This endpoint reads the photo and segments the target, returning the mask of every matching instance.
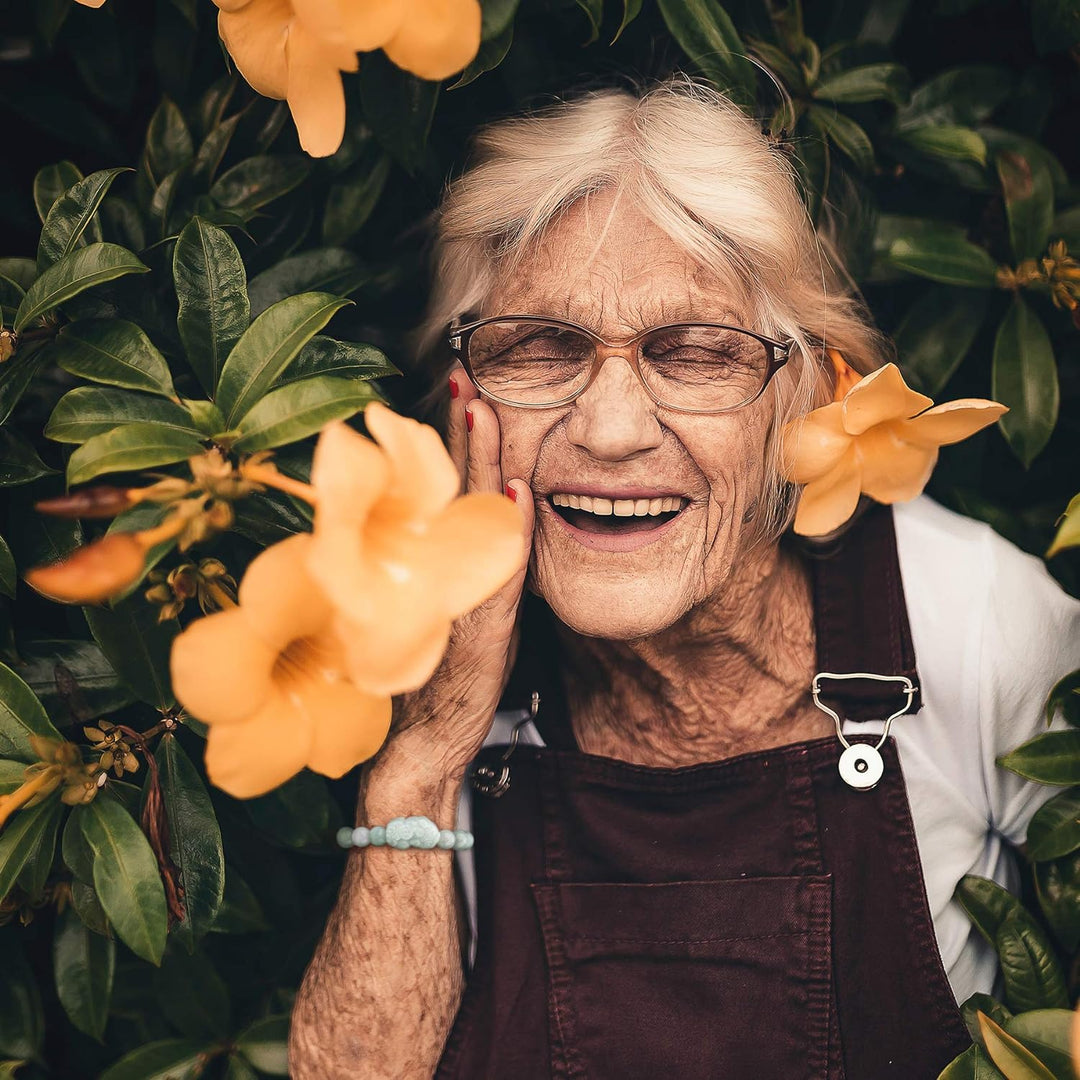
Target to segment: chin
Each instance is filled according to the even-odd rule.
[[[672,590],[670,581],[663,581],[658,574],[656,579],[639,578],[629,583],[611,577],[604,581],[576,578],[569,580],[537,584],[534,589],[547,603],[557,618],[569,628],[580,635],[610,640],[627,640],[652,636],[670,627],[685,615],[693,605],[692,599],[681,590]]]

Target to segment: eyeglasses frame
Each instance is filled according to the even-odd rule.
[[[528,409],[548,409],[568,404],[578,398],[593,384],[606,360],[617,355],[627,361],[651,400],[660,407],[674,412],[702,415],[717,415],[742,409],[759,399],[778,370],[786,364],[795,343],[793,338],[778,340],[734,324],[683,321],[646,328],[622,342],[609,342],[587,328],[566,320],[536,315],[500,315],[450,327],[447,339],[450,349],[460,361],[470,379],[481,395],[510,407]],[[674,406],[661,401],[649,387],[640,370],[640,350],[634,347],[645,337],[657,331],[680,329],[689,327],[703,327],[741,332],[755,339],[767,349],[769,360],[767,372],[758,391],[750,398],[736,405],[715,409],[699,409]],[[482,387],[475,376],[470,362],[468,344],[472,334],[483,326],[510,320],[552,325],[576,331],[593,341],[595,352],[592,369],[585,383],[571,395],[552,402],[538,403],[521,403],[508,400]]]

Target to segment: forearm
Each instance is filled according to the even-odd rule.
[[[438,850],[400,850],[370,847],[350,850],[338,900],[306,975],[294,1008],[290,1036],[290,1075],[296,1080],[354,1077],[431,1080],[458,1006],[463,988],[451,853]],[[424,782],[388,748],[390,753],[363,775],[357,820],[361,824],[383,824],[397,816],[426,815],[443,827],[453,827],[460,783],[449,781]]]

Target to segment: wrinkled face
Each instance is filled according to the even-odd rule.
[[[624,358],[610,355],[593,384],[570,405],[532,410],[492,403],[501,427],[503,477],[525,479],[533,489],[537,515],[530,583],[564,623],[579,633],[616,640],[647,636],[671,626],[694,607],[721,594],[739,568],[752,523],[747,523],[762,489],[764,451],[773,409],[774,382],[756,402],[727,414],[692,416],[655,405]],[[570,320],[615,343],[651,326],[690,320],[748,325],[745,314],[655,225],[623,200],[610,216],[610,196],[603,194],[579,203],[547,233],[527,264],[491,296],[483,314],[537,314]],[[621,516],[632,501],[635,517]]]

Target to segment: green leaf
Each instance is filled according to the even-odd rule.
[[[150,270],[132,252],[111,243],[95,243],[77,249],[44,271],[28,290],[15,318],[14,329],[19,332],[54,309],[88,289],[131,273],[144,273]]]
[[[71,815],[78,818],[82,834],[93,853],[93,885],[106,914],[121,940],[141,958],[156,965],[160,962],[166,939],[166,910],[164,890],[154,855],[146,838],[132,817],[118,801],[102,794],[86,805],[74,807]]]
[[[205,138],[199,148],[192,165],[192,179],[201,188],[211,184],[242,117],[242,113],[237,113],[217,125]]]
[[[102,239],[99,225],[95,222],[95,215],[116,176],[128,170],[118,168],[96,172],[76,183],[53,203],[40,235],[37,257],[38,268],[42,270],[55,263],[75,249],[82,239],[85,232],[89,231],[91,240],[98,241]]]
[[[324,778],[305,769],[268,794],[244,801],[244,807],[252,821],[259,829],[287,847],[302,848],[327,843],[332,840],[340,819],[340,812],[328,789]]]
[[[261,546],[266,546],[301,532],[310,532],[311,520],[300,514],[294,502],[282,496],[254,494],[244,499],[236,505],[234,527],[235,531]]]
[[[446,89],[450,90],[459,89],[475,81],[479,76],[496,68],[502,63],[509,51],[512,44],[514,30],[511,24],[497,37],[482,43],[475,57],[463,71],[457,80]],[[324,238],[331,238],[332,234],[324,226]],[[630,2],[640,4],[641,0],[630,0]]]
[[[56,832],[63,809],[58,794],[54,793],[44,801],[36,805],[16,811],[0,833],[0,898],[6,897],[20,875],[41,849],[51,842],[54,848]]]
[[[811,106],[807,111],[808,120],[834,143],[856,166],[863,173],[873,172],[875,162],[873,146],[864,129],[854,121],[839,112],[818,106]]]
[[[1012,151],[1001,151],[995,159],[1007,211],[1010,239],[1014,256],[1017,261],[1038,256],[1046,249],[1054,214],[1054,193],[1050,172],[1042,161],[1029,162],[1024,156]]]
[[[15,1058],[30,1058],[39,1060],[44,1032],[44,1018],[37,976],[25,957],[22,941],[27,935],[18,927],[0,928],[0,954],[3,958],[3,977],[0,981],[0,1055]]]
[[[0,795],[9,794],[21,786],[25,778],[26,763],[19,761],[0,759]]]
[[[152,116],[148,129],[143,162],[149,171],[149,180],[151,187],[156,189],[166,177],[190,163],[194,153],[192,137],[180,109],[168,98],[163,98]]]
[[[227,428],[232,429],[266,392],[297,353],[348,301],[323,293],[312,292],[290,297],[275,304],[259,315],[233,348],[223,368],[214,401],[225,416]]]
[[[1080,669],[1065,676],[1055,684],[1048,695],[1044,710],[1048,725],[1052,722],[1059,709],[1064,719],[1074,727],[1080,727]],[[1070,510],[1080,497],[1076,496],[1070,503]]]
[[[1069,1077],[1072,1066],[1070,1050],[1070,1030],[1074,1017],[1072,1011],[1067,1009],[1046,1009],[1029,1011],[1011,1018],[1002,1025],[1008,1034],[1019,1041],[1025,1048],[1031,1052],[1058,1077]]]
[[[237,1053],[228,1055],[224,1080],[258,1080],[258,1075],[242,1056]]]
[[[755,69],[746,58],[746,48],[725,8],[714,0],[659,0],[659,7],[667,28],[686,55],[704,75],[720,89],[728,91],[736,102],[746,108],[756,100],[756,84]]]
[[[439,83],[417,78],[398,68],[380,51],[365,55],[365,63],[360,66],[359,81],[364,116],[377,138],[397,162],[411,174],[415,174],[423,164],[427,141],[439,93]]]
[[[897,124],[900,129],[950,126],[973,127],[987,120],[994,111],[1009,98],[1013,88],[1013,75],[1007,68],[988,65],[965,65],[940,72],[914,90],[909,103],[897,112]]]
[[[1080,730],[1070,730],[1039,735],[1012,752],[999,758],[998,764],[1026,778],[1047,784],[1062,785],[1080,784]]]
[[[1056,361],[1050,340],[1042,321],[1021,296],[1016,294],[998,329],[994,345],[992,375],[992,396],[1011,410],[999,419],[998,423],[1007,441],[1024,466],[1028,467],[1047,444],[1057,422],[1060,396]]]
[[[57,471],[45,465],[29,442],[14,429],[0,426],[0,487],[9,487],[28,483]]]
[[[989,309],[990,292],[947,286],[939,286],[927,290],[908,310],[893,333],[901,366],[911,382],[928,396],[936,398],[944,388],[971,348]]]
[[[40,221],[44,224],[53,205],[68,189],[84,178],[81,172],[71,161],[63,161],[56,164],[46,166],[39,170],[33,181],[33,198]]]
[[[132,471],[178,462],[202,453],[203,449],[199,435],[176,428],[163,426],[153,422],[134,422],[92,437],[72,454],[68,462],[67,477],[69,485],[81,484],[105,473]]]
[[[612,46],[616,43],[631,23],[637,18],[641,11],[643,4],[643,0],[623,0],[623,15],[618,29],[614,37],[611,42]]]
[[[38,901],[42,899],[46,883],[54,861],[57,835],[63,808],[58,796],[52,796],[43,803],[38,805],[48,809],[48,813],[43,813],[38,820],[39,828],[35,829],[32,842],[28,841],[30,853],[18,874],[18,883],[31,900]]]
[[[53,968],[57,994],[69,1018],[76,1028],[100,1042],[107,1022],[115,968],[115,942],[91,931],[72,909],[68,909],[58,919],[53,944]]]
[[[249,325],[250,313],[245,268],[238,250],[226,232],[196,216],[184,229],[176,243],[173,259],[173,272],[178,302],[177,327],[190,364],[208,394],[212,394],[226,357]]]
[[[93,852],[83,836],[78,816],[73,814],[68,817],[63,833],[61,845],[63,862],[72,873],[75,879],[91,885],[93,880]]]
[[[1080,854],[1074,853],[1061,859],[1034,864],[1034,871],[1036,891],[1040,907],[1050,926],[1055,938],[1066,952],[1071,955],[1080,945]]]
[[[1010,1080],[996,1068],[981,1046],[972,1046],[957,1058],[939,1075],[938,1080]]]
[[[1065,512],[1056,524],[1058,527],[1054,538],[1044,557],[1048,559],[1063,550],[1080,545],[1080,494],[1071,499]]]
[[[213,437],[225,431],[225,421],[218,408],[210,401],[191,399],[184,398],[182,402],[185,408],[189,413],[197,429],[207,438]]]
[[[259,901],[255,893],[231,865],[227,870],[223,900],[211,929],[214,932],[235,934],[267,931],[269,926]]]
[[[56,362],[69,373],[94,381],[133,390],[140,390],[174,399],[176,395],[167,361],[138,325],[120,319],[95,319],[77,322],[65,327],[59,336],[55,356]]]
[[[190,954],[179,948],[170,948],[161,967],[154,975],[154,994],[161,1013],[184,1036],[207,1043],[223,1038],[230,1033],[231,1025],[229,990],[209,960],[201,951]]]
[[[262,1072],[275,1076],[288,1076],[287,1044],[289,1028],[289,1017],[284,1015],[266,1017],[252,1024],[236,1038],[236,1047],[255,1068]]]
[[[987,160],[987,146],[981,135],[967,127],[952,125],[922,126],[904,129],[897,134],[897,138],[904,144],[925,157],[949,161],[972,162],[985,166]]]
[[[208,1049],[202,1042],[184,1039],[163,1039],[145,1045],[128,1053],[100,1074],[99,1080],[193,1080],[202,1073],[205,1055]]]
[[[9,279],[17,285],[25,292],[32,284],[38,275],[36,263],[33,259],[18,257],[0,257],[0,274]]]
[[[903,104],[909,97],[908,74],[902,65],[894,63],[876,63],[852,68],[821,80],[813,90],[814,97],[840,103],[860,103],[884,100],[897,105]]]
[[[576,5],[584,12],[589,23],[590,29],[589,36],[583,44],[587,45],[596,41],[599,35],[599,31],[603,16],[603,0],[575,0]]]
[[[222,174],[210,189],[210,196],[221,206],[248,215],[291,191],[304,181],[310,173],[311,164],[307,159],[296,156],[275,155],[252,157],[240,162]]]
[[[20,348],[14,357],[0,367],[0,425],[6,421],[36,375],[50,360],[54,352],[51,346],[35,349],[31,346],[25,349]]]
[[[4,276],[0,276],[0,325],[10,325],[25,295],[25,290],[16,282]]]
[[[324,210],[322,233],[324,243],[345,243],[359,232],[378,204],[390,172],[391,162],[388,156],[380,153],[373,162],[368,155],[357,162],[329,189]],[[464,85],[463,81],[481,57],[479,53],[455,85]],[[500,62],[509,46],[508,38],[501,55],[485,70],[489,70]],[[481,45],[481,53],[490,47]]]
[[[114,519],[107,530],[109,534],[116,532],[136,532],[159,526],[172,509],[168,504],[152,503],[148,501],[134,506],[124,511]],[[144,562],[143,573],[109,601],[112,606],[128,597],[141,587],[146,576],[164,557],[177,546],[178,538],[173,537],[162,540],[147,551]]]
[[[1047,801],[1036,813],[1030,822],[1027,834],[1027,854],[1030,859],[1039,861],[1057,858],[1068,854],[1080,847],[1080,788],[1072,788]]]
[[[9,533],[8,537],[18,567],[22,572],[33,567],[57,561],[78,547],[84,537],[78,520],[64,519],[41,514],[34,509],[34,504],[39,500],[63,494],[66,490],[61,477],[51,475],[33,484],[11,490],[10,497],[12,518],[20,523],[20,528]]]
[[[519,5],[519,0],[482,0],[482,22],[481,37],[482,41],[488,41],[500,35],[512,26],[515,15]]]
[[[990,944],[994,945],[1000,926],[1007,920],[1023,921],[1032,919],[1017,897],[994,881],[973,875],[966,875],[958,884],[953,897],[962,907],[976,928]]]
[[[1054,1075],[1032,1054],[1020,1043],[984,1014],[980,1021],[987,1050],[994,1062],[1006,1075],[1011,1080],[1055,1080]]]
[[[371,272],[352,253],[340,248],[325,248],[312,250],[286,258],[254,278],[249,285],[252,315],[258,316],[273,304],[296,294],[312,292],[328,293],[340,297],[346,297],[371,278]]]
[[[975,1043],[982,1045],[982,1034],[977,1015],[981,1011],[1001,1025],[1005,1025],[1012,1015],[1009,1009],[988,994],[976,992],[964,1001],[961,1007],[961,1016],[970,1036]]]
[[[224,894],[225,866],[220,830],[208,793],[197,771],[174,734],[167,733],[162,736],[155,754],[159,769],[164,803],[169,825],[170,856],[180,871],[184,894],[185,919],[172,930],[190,951],[194,942],[209,930],[220,908]]]
[[[172,643],[179,630],[176,620],[157,621],[157,611],[138,597],[118,603],[113,608],[89,607],[83,609],[92,634],[120,677],[130,686],[140,700],[166,711],[175,703],[169,677],[169,659]]]
[[[164,398],[122,390],[93,387],[78,387],[64,395],[53,410],[45,429],[45,435],[58,442],[80,444],[95,436],[125,424],[136,422],[149,422],[159,426],[175,428],[202,437],[187,410]]]
[[[22,1066],[26,1064],[26,1059],[0,1060],[0,1080],[17,1080],[16,1071]],[[230,1058],[230,1064],[234,1059]]]
[[[88,928],[96,934],[111,939],[113,935],[106,916],[92,885],[86,882],[76,879],[71,882],[71,892],[72,906],[79,917]]]
[[[996,263],[985,250],[950,232],[934,233],[928,230],[923,235],[894,239],[888,250],[888,262],[911,273],[945,284],[979,288],[994,288],[996,281]]]
[[[6,540],[0,537],[0,593],[14,599],[18,575],[14,559]]]
[[[329,422],[349,417],[360,411],[377,396],[369,383],[321,375],[289,384],[266,394],[244,417],[237,429],[241,435],[234,444],[235,451],[247,453],[295,442],[318,432]]]
[[[132,702],[135,698],[122,683],[96,643],[82,640],[36,639],[20,644],[21,663],[18,672],[43,705],[52,721],[60,726],[66,726],[74,720],[84,722],[106,715]],[[68,682],[72,684],[79,700],[76,704],[70,702],[66,692]],[[80,711],[79,715],[72,715],[72,704]]]
[[[38,761],[30,742],[30,736],[40,736],[56,739],[61,739],[60,733],[51,723],[44,709],[27,684],[10,668],[0,662],[0,757],[28,762]]]
[[[377,347],[368,344],[338,341],[322,335],[315,335],[286,368],[275,384],[280,386],[318,375],[331,375],[343,378],[368,380],[402,374]]]
[[[1042,1008],[1068,1008],[1069,1000],[1063,972],[1049,940],[1030,917],[1020,918],[1008,918],[999,926],[995,940],[1004,982],[1006,1002],[1014,1012]]]

